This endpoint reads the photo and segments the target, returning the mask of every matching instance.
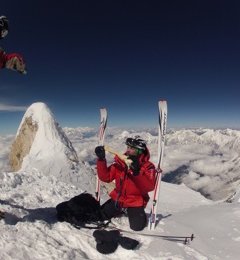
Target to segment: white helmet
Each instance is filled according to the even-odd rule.
[[[133,138],[129,137],[128,139],[127,137],[125,144],[131,147],[136,148],[141,150],[145,150],[146,148],[146,141],[140,138],[140,136],[136,136]]]

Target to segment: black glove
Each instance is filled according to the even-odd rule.
[[[95,230],[93,233],[93,235],[97,243],[96,246],[97,251],[103,254],[108,254],[112,253],[117,249],[118,245],[118,241],[120,236],[120,232],[117,230],[113,230],[109,231],[105,230]]]
[[[96,230],[92,233],[97,243],[96,246],[97,251],[103,254],[109,254],[114,252],[117,248],[119,244],[124,248],[128,250],[134,250],[139,244],[140,243],[136,240],[128,237],[121,236],[119,231],[117,230],[109,230],[111,231],[103,230]]]
[[[128,237],[122,236],[120,236],[119,240],[119,244],[124,248],[128,250],[133,250],[139,245],[139,241],[136,240]]]
[[[97,156],[100,160],[104,160],[105,158],[105,151],[104,146],[98,146],[95,148],[95,152]]]
[[[131,161],[132,159],[132,162],[130,166],[130,168],[132,171],[134,176],[135,176],[139,175],[140,171],[140,165],[138,159],[138,157],[131,155],[129,155],[128,157]]]

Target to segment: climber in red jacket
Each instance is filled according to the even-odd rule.
[[[21,55],[17,53],[14,53],[6,54],[2,48],[0,46],[0,69],[5,68],[20,72],[25,74],[26,72],[25,67],[25,63]],[[6,17],[7,16],[0,16],[0,39],[2,39],[6,37],[8,33],[9,29],[8,20]]]
[[[115,189],[110,194],[111,199],[110,199],[102,205],[103,214],[107,220],[126,212],[129,220],[130,228],[136,231],[142,230],[146,226],[147,220],[146,214],[144,210],[148,202],[149,198],[148,192],[152,191],[154,189],[156,173],[155,165],[149,161],[150,155],[145,141],[141,139],[138,136],[134,138],[126,138],[127,151],[125,153],[132,162],[128,168],[127,164],[116,155],[114,159],[114,163],[107,167],[105,156],[105,151],[104,146],[98,146],[95,148],[95,152],[98,158],[97,163],[97,170],[99,178],[101,181],[109,183],[115,180]]]

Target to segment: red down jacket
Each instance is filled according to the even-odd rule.
[[[146,154],[142,154],[139,158],[140,167],[141,166],[139,175],[133,177],[131,170],[127,168],[126,164],[117,156],[114,157],[115,162],[107,168],[106,160],[97,160],[97,170],[99,178],[101,181],[109,183],[115,180],[115,189],[109,194],[112,199],[117,202],[120,207],[124,208],[131,207],[135,207],[146,206],[149,199],[148,193],[154,189],[155,182],[156,172],[155,166],[149,160],[150,156],[148,150],[146,150]]]

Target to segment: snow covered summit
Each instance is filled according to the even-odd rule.
[[[62,129],[54,118],[52,113],[46,104],[39,102],[31,105],[27,110],[18,129],[14,142],[11,148],[10,157],[10,163],[13,171],[17,171],[21,169],[22,171],[34,169],[34,168],[42,172],[46,175],[50,174],[57,176],[66,174],[70,171],[75,170],[78,164],[78,158],[74,148]]]

